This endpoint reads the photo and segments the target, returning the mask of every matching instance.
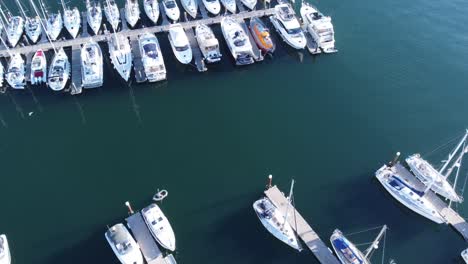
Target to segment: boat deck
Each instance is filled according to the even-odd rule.
[[[468,241],[468,224],[464,218],[462,217],[445,203],[440,197],[433,192],[431,191],[426,193],[426,197],[436,208],[439,212],[454,229],[461,234],[466,241]],[[427,187],[420,181],[409,171],[405,167],[398,162],[394,167],[397,173],[408,182],[415,186],[418,190],[423,190]]]
[[[133,59],[133,64],[135,75],[136,82],[139,83],[145,82],[147,79],[144,69],[144,64],[143,66],[142,58],[139,46],[139,42],[137,37],[131,37],[130,42],[131,42],[131,46]]]
[[[311,54],[320,54],[321,52],[321,50],[308,31],[305,25],[302,25],[302,29],[306,38],[306,46],[308,50]]]
[[[288,222],[298,235],[312,252],[319,261],[320,263],[329,264],[340,264],[337,258],[333,255],[332,251],[328,248],[318,235],[307,222],[294,207],[289,206],[289,208],[294,210],[295,217],[288,218]],[[285,214],[288,206],[288,200],[280,190],[275,186],[274,186],[265,191],[265,194],[282,213]]]
[[[258,47],[253,37],[244,20],[245,19],[238,19],[238,21],[248,36],[255,56],[255,61],[261,61],[264,59],[261,51]],[[244,13],[246,13],[245,11]]]
[[[163,256],[145,223],[143,218],[140,212],[137,212],[127,218],[126,217],[127,224],[135,238],[142,252],[147,264],[166,264],[165,258]]]

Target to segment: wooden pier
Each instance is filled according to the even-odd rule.
[[[468,224],[464,218],[462,217],[445,203],[441,198],[432,191],[428,191],[425,196],[436,208],[441,215],[455,230],[461,234],[466,241],[468,241]],[[401,176],[404,180],[408,182],[419,190],[425,190],[426,186],[420,181],[409,171],[405,167],[398,162],[393,168],[397,174]]]
[[[293,210],[295,212],[289,215],[295,215],[295,217],[289,217],[288,222],[298,235],[312,252],[319,261],[320,263],[327,264],[340,264],[337,258],[333,255],[332,251],[328,248],[318,235],[307,222],[294,207],[289,206],[289,211]],[[265,194],[280,211],[285,215],[288,205],[288,201],[284,194],[275,186],[274,186],[265,191]]]
[[[88,31],[87,16],[87,12],[82,12],[81,15],[82,24],[81,29],[82,30],[81,37],[88,37],[90,35]]]
[[[194,28],[189,28],[185,30],[186,34],[188,38],[192,51],[194,61],[198,71],[201,72],[207,71],[207,67],[206,67],[204,59],[198,44],[197,40],[195,38]]]
[[[132,52],[133,60],[134,71],[135,73],[135,78],[137,83],[141,83],[147,81],[147,77],[145,73],[140,50],[139,46],[139,42],[137,37],[133,37],[130,39]]]
[[[81,61],[81,46],[79,45],[73,45],[72,48],[71,70],[71,77],[70,92],[72,95],[79,94],[82,92],[82,82]]]
[[[34,53],[30,53],[26,54],[26,61],[25,78],[26,82],[31,82],[31,68],[32,58],[34,55]]]
[[[175,264],[175,261],[171,254],[166,257],[164,257],[158,246],[152,236],[140,212],[137,212],[126,218],[127,224],[135,238],[145,259],[147,264]]]

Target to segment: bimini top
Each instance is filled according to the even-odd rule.
[[[107,234],[110,241],[114,244],[116,249],[118,250],[119,254],[124,255],[128,252],[132,251],[132,246],[131,241],[130,241],[128,232],[124,227],[122,224],[117,224],[107,231]]]

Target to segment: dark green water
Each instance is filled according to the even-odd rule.
[[[274,174],[274,182],[287,192],[292,177],[296,180],[295,197],[297,207],[326,242],[335,228],[350,232],[384,224],[389,225],[386,250],[386,264],[392,258],[397,263],[462,263],[459,254],[467,245],[449,226],[434,224],[400,206],[374,179],[373,172],[400,150],[405,154],[429,151],[467,127],[466,112],[468,55],[467,2],[459,0],[371,1],[348,1],[329,0],[314,3],[325,13],[333,17],[339,54],[312,57],[305,50],[301,55],[280,43],[274,58],[243,68],[235,68],[223,41],[223,61],[202,74],[178,64],[170,51],[166,35],[159,35],[168,68],[168,83],[126,86],[108,64],[105,71],[105,87],[75,97],[53,94],[44,88],[8,92],[0,96],[0,114],[1,202],[0,233],[6,233],[10,240],[14,263],[38,264],[47,263],[118,263],[104,238],[105,226],[122,222],[127,214],[124,202],[129,199],[135,208],[146,207],[157,188],[168,188],[169,196],[161,206],[175,229],[178,251],[174,254],[179,263],[318,263],[308,250],[298,254],[275,239],[261,226],[250,205],[261,196],[268,174]],[[373,234],[353,237],[356,243],[367,242]],[[373,260],[379,264],[382,251],[378,251]],[[463,204],[459,209],[462,215],[468,211]]]

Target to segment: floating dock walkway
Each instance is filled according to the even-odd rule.
[[[137,212],[126,218],[127,224],[135,238],[145,259],[147,264],[176,264],[175,260],[172,255],[168,255],[167,257],[163,257],[162,253],[159,249],[148,228],[140,212]]]
[[[294,207],[289,206],[289,210],[294,209],[295,218],[292,217],[288,218],[288,222],[298,235],[312,252],[321,264],[340,264],[337,258],[333,255],[332,251],[328,248],[318,235],[307,222],[299,213]],[[265,191],[265,194],[280,211],[285,215],[288,205],[288,200],[280,190],[275,186],[274,186]]]
[[[424,196],[435,206],[438,211],[454,229],[461,234],[466,241],[468,241],[468,224],[464,218],[462,217],[445,203],[440,197],[433,192],[429,191]],[[397,174],[401,176],[404,180],[408,182],[420,190],[423,190],[427,187],[420,181],[409,171],[405,167],[399,163],[398,163],[393,167]]]

